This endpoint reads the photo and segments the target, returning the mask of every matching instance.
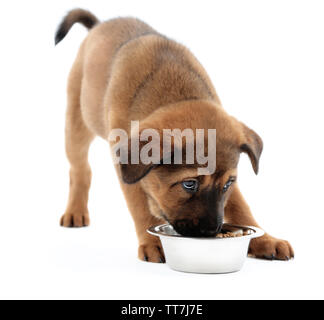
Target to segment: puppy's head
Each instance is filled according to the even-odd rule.
[[[262,140],[256,133],[224,112],[224,110],[208,102],[197,101],[184,103],[156,112],[141,124],[141,132],[146,128],[153,128],[160,132],[162,141],[162,129],[178,129],[183,130],[190,128],[194,130],[199,129],[216,129],[216,170],[208,175],[200,175],[198,169],[202,167],[197,161],[196,156],[192,163],[186,164],[186,140],[182,142],[183,164],[177,164],[165,164],[165,160],[162,155],[173,158],[173,154],[163,154],[163,143],[160,144],[161,156],[159,163],[140,164],[125,164],[120,166],[123,181],[129,184],[140,183],[147,197],[150,208],[152,214],[169,222],[177,232],[184,236],[213,236],[221,231],[226,203],[232,191],[237,178],[237,167],[240,155],[243,151],[249,156],[255,173],[258,174],[259,161],[262,150]],[[196,137],[188,143],[196,144]],[[140,148],[145,148],[145,143],[140,143]],[[178,148],[173,140],[172,148]],[[207,140],[205,146],[209,145]]]

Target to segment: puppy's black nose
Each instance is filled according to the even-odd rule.
[[[219,233],[221,232],[223,224],[217,224],[219,225],[208,227],[210,228],[202,227],[200,228],[200,232],[201,236],[206,237],[211,237],[215,236]]]
[[[202,237],[212,237],[217,235],[220,231],[218,231],[218,227],[217,229],[200,229],[200,233]]]
[[[179,220],[181,221],[176,221],[173,226],[177,233],[178,233],[183,236],[190,237],[211,237],[215,236],[219,233],[221,232],[222,227],[222,223],[215,224],[209,223],[208,224],[199,222],[198,224],[194,224],[191,220]]]

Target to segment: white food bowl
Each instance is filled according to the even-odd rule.
[[[250,240],[254,238],[260,237],[265,234],[261,229],[254,227],[239,226],[224,224],[223,230],[229,229],[246,234],[238,237],[222,238],[197,238],[183,237],[176,232],[171,225],[166,224],[150,228],[148,232],[153,235],[159,237],[162,243],[167,263],[169,267],[177,271],[193,273],[206,273],[210,274],[227,273],[235,272],[241,270],[247,257]]]

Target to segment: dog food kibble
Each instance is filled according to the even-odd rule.
[[[252,231],[249,229],[241,229],[233,227],[230,227],[226,226],[226,228],[222,229],[222,230],[217,236],[216,234],[216,238],[229,238],[240,237],[248,235],[250,235]]]
[[[215,237],[218,238],[231,238],[236,237],[240,237],[244,234],[237,233],[227,232],[225,233],[220,233]]]

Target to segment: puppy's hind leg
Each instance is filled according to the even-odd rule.
[[[77,60],[70,74],[68,89],[68,105],[66,117],[66,152],[71,166],[70,171],[70,188],[68,204],[65,213],[62,217],[60,222],[61,226],[68,227],[83,227],[89,225],[88,200],[88,196],[91,180],[91,170],[88,161],[88,151],[94,136],[86,126],[83,120],[81,112],[80,103],[81,79],[82,79],[81,68]]]

